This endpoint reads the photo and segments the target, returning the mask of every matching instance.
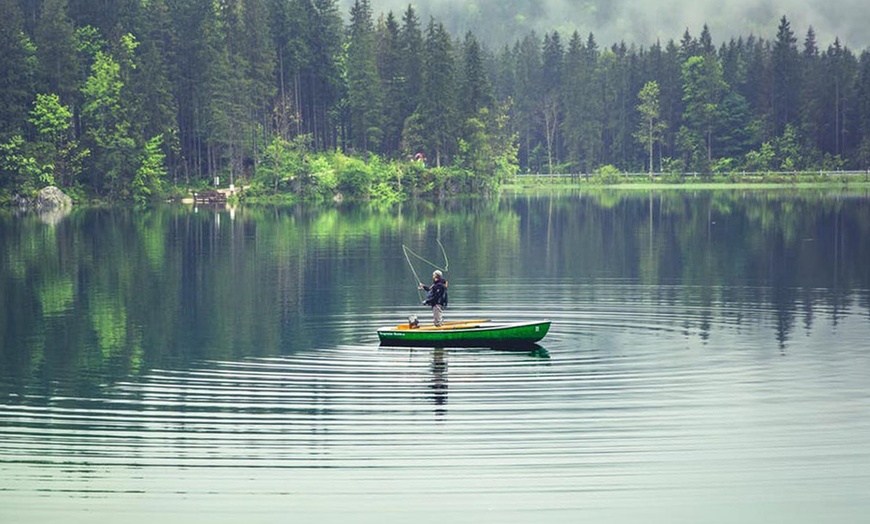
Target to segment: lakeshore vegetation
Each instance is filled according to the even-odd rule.
[[[774,36],[744,35],[716,45],[706,25],[696,37],[688,30],[677,39],[645,46],[633,43],[599,44],[593,34],[530,33],[512,44],[492,49],[473,34],[451,35],[436,18],[421,21],[412,5],[400,13],[374,13],[368,0],[356,0],[344,19],[335,0],[0,0],[0,201],[56,184],[78,199],[146,202],[217,184],[245,186],[248,198],[319,199],[336,198],[398,200],[411,196],[489,193],[518,173],[595,173],[605,182],[619,172],[702,173],[712,179],[740,172],[866,170],[870,164],[870,49],[857,54],[837,40],[824,46],[810,27],[800,37],[784,15]]]

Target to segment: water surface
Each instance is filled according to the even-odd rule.
[[[860,522],[870,509],[870,202],[866,195],[771,192],[522,195],[493,201],[376,208],[78,210],[61,220],[0,215],[0,517],[3,522],[224,522],[257,521],[392,522],[577,522],[580,518],[611,522]],[[411,313],[426,317],[401,248],[404,244],[439,265],[449,262],[450,318],[551,319],[554,327],[540,345],[521,350],[379,348],[375,327],[397,323]],[[432,268],[417,264],[416,272],[425,277]]]

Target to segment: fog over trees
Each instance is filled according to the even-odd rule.
[[[739,36],[761,36],[774,34],[782,15],[786,14],[796,29],[804,30],[812,24],[820,41],[832,41],[838,36],[844,45],[859,49],[870,45],[870,35],[866,28],[870,15],[870,3],[863,0],[739,0],[735,1],[703,0],[417,0],[411,3],[424,19],[433,16],[443,21],[448,30],[458,35],[472,30],[480,40],[488,45],[498,45],[510,42],[533,30],[539,34],[556,30],[567,35],[576,30],[583,35],[593,31],[600,43],[607,46],[620,41],[648,46],[659,40],[666,41],[688,29],[699,32],[705,23],[714,35],[724,40]],[[408,0],[371,0],[372,7],[376,12],[401,11],[408,7]],[[354,0],[341,0],[342,12],[347,13]]]

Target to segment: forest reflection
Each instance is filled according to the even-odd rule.
[[[739,322],[761,310],[775,314],[776,339],[784,346],[798,327],[810,332],[820,315],[835,323],[846,313],[870,313],[870,197],[863,193],[736,191],[548,193],[505,196],[495,200],[404,204],[388,208],[368,206],[200,209],[167,206],[148,210],[80,209],[54,220],[0,213],[0,394],[80,392],[118,378],[197,361],[266,357],[340,344],[373,331],[368,314],[397,311],[413,299],[402,243],[424,253],[442,238],[457,273],[456,293],[462,304],[481,304],[489,288],[516,281],[540,310],[555,301],[576,300],[590,305],[614,283],[631,290],[614,309],[640,302],[677,305],[695,311],[685,326],[707,337],[713,317],[727,315]],[[447,366],[446,354],[434,353],[432,394],[436,403],[446,385],[438,382]]]

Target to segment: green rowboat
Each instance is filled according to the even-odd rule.
[[[526,346],[536,343],[547,334],[551,324],[549,320],[515,323],[494,323],[488,320],[465,320],[444,323],[440,328],[430,325],[413,326],[409,324],[403,324],[393,327],[378,328],[378,335],[382,345],[395,346],[461,347],[509,347]]]

